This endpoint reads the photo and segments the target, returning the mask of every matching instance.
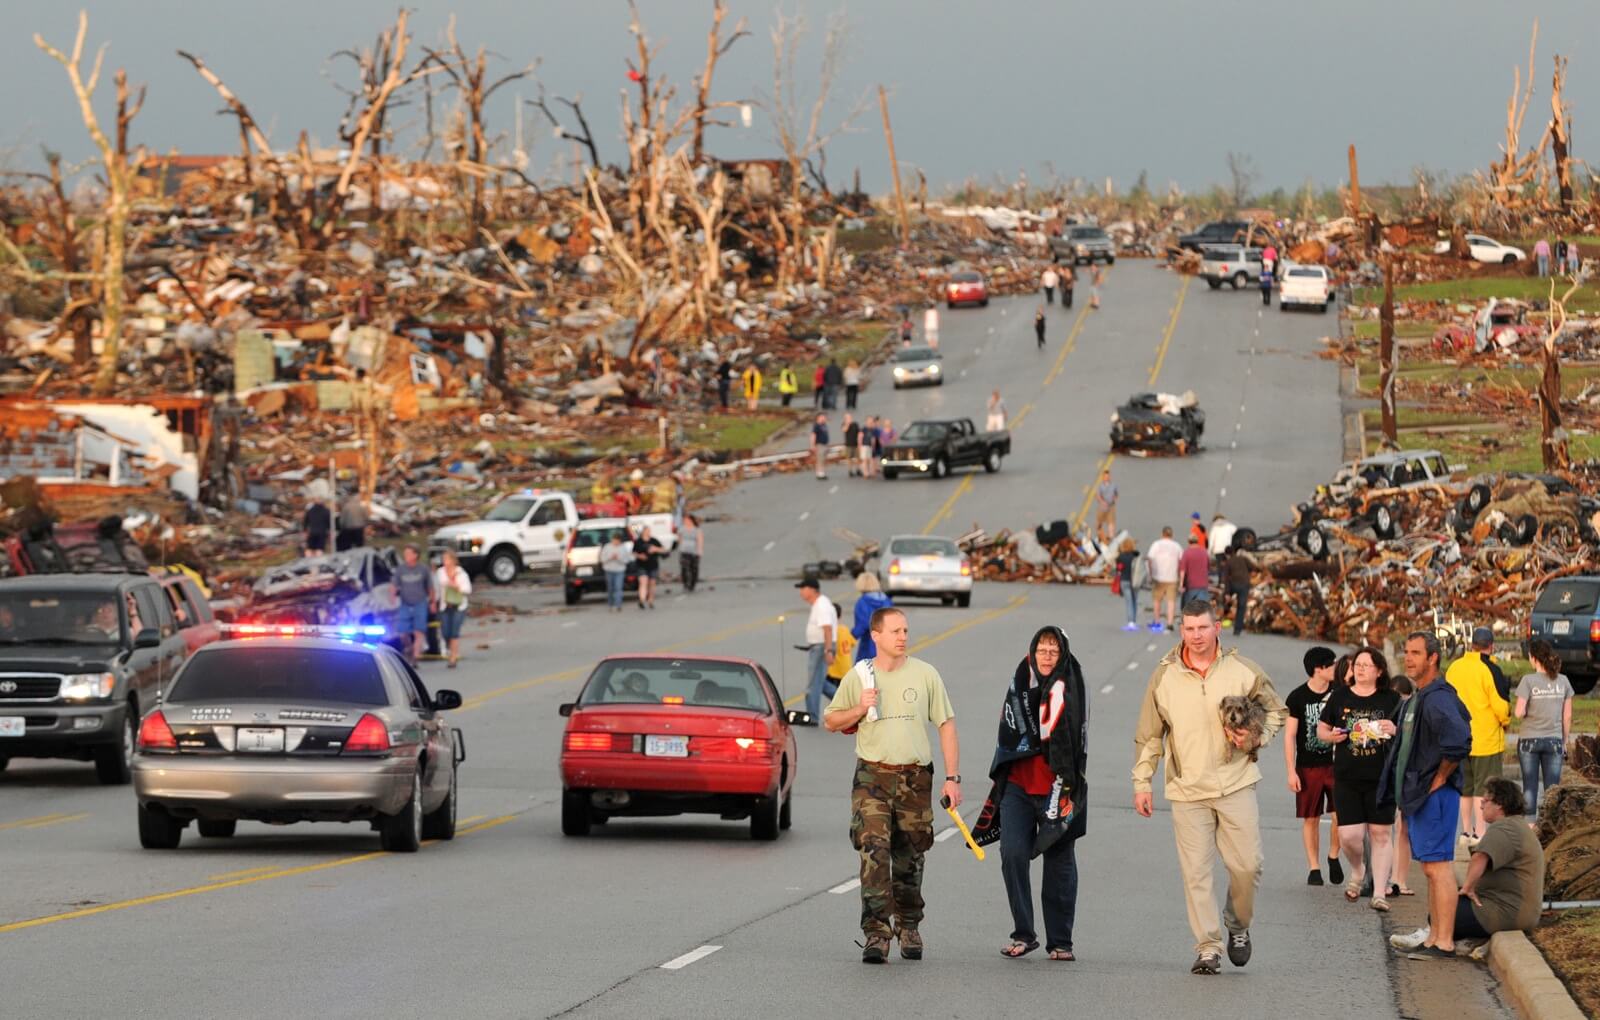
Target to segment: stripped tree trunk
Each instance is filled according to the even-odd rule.
[[[1394,324],[1393,259],[1385,258],[1383,263],[1384,277],[1384,295],[1380,316],[1380,395],[1382,422],[1382,432],[1386,442],[1391,446],[1397,446],[1397,418],[1395,404],[1395,394],[1397,361],[1394,343]]]

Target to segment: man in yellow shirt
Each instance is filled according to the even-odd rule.
[[[763,375],[753,362],[744,371],[741,375],[741,379],[743,394],[746,400],[747,410],[756,411],[763,386]]]
[[[1464,761],[1460,817],[1463,833],[1471,842],[1481,839],[1487,825],[1482,813],[1482,802],[1488,780],[1501,776],[1505,741],[1505,731],[1509,721],[1509,704],[1499,693],[1489,661],[1495,637],[1488,627],[1479,627],[1473,632],[1471,649],[1449,667],[1446,678],[1470,714],[1472,739],[1470,756]]]
[[[855,664],[842,681],[823,718],[829,732],[855,732],[857,759],[852,792],[851,841],[860,854],[861,926],[866,939],[861,960],[872,965],[886,963],[891,937],[898,937],[902,958],[920,961],[924,947],[919,931],[925,905],[921,892],[924,853],[933,846],[932,754],[925,723],[937,726],[946,775],[941,792],[952,808],[961,805],[959,750],[953,709],[940,674],[930,664],[907,655],[908,629],[905,613],[890,606],[874,611],[869,626],[878,654]]]

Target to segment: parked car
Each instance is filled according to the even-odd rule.
[[[1600,575],[1576,575],[1550,580],[1536,598],[1528,625],[1528,639],[1542,638],[1552,645],[1561,659],[1563,669],[1578,694],[1586,694],[1593,690],[1600,672]]]
[[[550,489],[528,489],[506,496],[482,519],[438,528],[429,540],[430,557],[435,558],[447,549],[454,549],[463,568],[474,574],[486,573],[494,583],[509,584],[521,570],[560,566],[570,533],[585,516],[609,516],[617,511],[617,507],[593,508],[588,513],[567,491]],[[669,553],[677,543],[670,512],[629,516],[631,527],[650,526],[653,535]]]
[[[1101,227],[1090,225],[1067,226],[1061,234],[1050,239],[1050,246],[1054,254],[1061,258],[1070,259],[1073,264],[1091,264],[1097,261],[1102,261],[1109,265],[1115,263],[1116,255],[1114,242]]]
[[[990,303],[986,280],[982,274],[971,270],[959,270],[951,273],[946,285],[945,292],[947,307],[954,308],[961,304],[974,304],[985,307]]]
[[[924,346],[897,349],[891,358],[893,385],[895,389],[921,385],[942,386],[944,381],[942,369],[942,356],[932,348]]]
[[[209,601],[195,580],[187,574],[175,569],[169,573],[157,575],[170,604],[180,633],[183,637],[190,653],[220,638],[221,630]]]
[[[887,540],[880,555],[880,581],[882,590],[893,597],[922,596],[938,598],[946,605],[956,604],[964,608],[970,605],[973,582],[973,572],[970,560],[954,541],[946,538],[924,535],[896,535]]]
[[[603,658],[588,677],[576,701],[559,706],[567,721],[560,754],[562,832],[568,836],[586,836],[593,826],[620,816],[663,816],[690,813],[714,814],[728,820],[748,818],[753,840],[772,841],[792,825],[792,796],[798,771],[797,743],[790,725],[813,722],[808,712],[787,710],[766,668],[751,659],[659,654],[620,654]]]
[[[1339,470],[1328,485],[1329,494],[1334,500],[1344,501],[1361,488],[1404,488],[1456,480],[1466,466],[1449,464],[1441,452],[1431,449],[1420,449],[1377,454],[1347,465]]]
[[[982,465],[989,473],[1000,471],[1002,459],[1012,451],[1009,431],[979,432],[969,418],[956,419],[914,421],[894,441],[885,447],[880,462],[885,480],[893,480],[902,471],[915,471],[937,478],[945,478],[954,467]]]
[[[1467,234],[1466,239],[1471,259],[1480,263],[1499,264],[1513,264],[1527,258],[1526,251],[1500,242],[1481,234]],[[1449,254],[1452,242],[1448,239],[1438,242],[1434,247],[1434,254]]]
[[[1207,223],[1194,232],[1180,235],[1174,247],[1169,250],[1169,262],[1178,251],[1202,251],[1206,246],[1217,245],[1242,244],[1249,230],[1249,224],[1244,221],[1227,220]]]
[[[1319,265],[1289,264],[1284,270],[1279,285],[1279,306],[1281,311],[1287,311],[1292,307],[1313,307],[1325,314],[1333,303],[1333,284],[1331,275],[1326,267]]]
[[[0,769],[14,757],[66,758],[93,762],[101,784],[128,782],[140,713],[157,703],[158,692],[190,654],[168,600],[157,580],[146,574],[43,574],[0,580]]]
[[[605,592],[606,580],[600,564],[600,551],[617,534],[622,534],[625,544],[631,543],[636,533],[626,518],[597,518],[580,522],[571,534],[565,555],[563,572],[565,601],[568,606],[578,604],[585,593],[592,591]],[[630,545],[628,564],[625,574],[625,590],[638,590],[637,562],[633,559]]]
[[[147,712],[140,725],[133,767],[140,842],[147,849],[175,849],[188,823],[195,820],[201,837],[232,838],[238,822],[367,821],[379,834],[384,851],[415,852],[424,840],[452,840],[457,824],[457,768],[465,758],[465,743],[441,713],[461,706],[460,693],[442,689],[430,695],[417,673],[391,648],[337,635],[340,629],[300,628],[285,636],[278,628],[239,628],[239,636],[209,645],[188,660],[157,709]]]
[[[1262,249],[1253,247],[1248,248],[1238,245],[1213,245],[1203,249],[1199,274],[1212,290],[1216,290],[1226,283],[1236,290],[1256,284],[1263,269]]]
[[[1205,415],[1192,391],[1181,395],[1161,393],[1137,393],[1111,415],[1110,445],[1114,452],[1168,452],[1186,456],[1199,448],[1205,425]]]

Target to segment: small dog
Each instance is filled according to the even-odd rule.
[[[1253,738],[1253,746],[1247,751],[1250,762],[1257,761],[1259,748],[1265,732],[1266,710],[1252,699],[1242,696],[1229,696],[1223,698],[1219,706],[1222,724],[1225,730],[1248,730]],[[1228,756],[1226,760],[1231,761],[1237,749],[1229,739],[1227,745]]]

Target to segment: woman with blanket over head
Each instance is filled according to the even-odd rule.
[[[997,747],[990,770],[993,786],[972,833],[978,845],[1000,841],[1002,872],[1014,925],[1010,942],[1001,951],[1007,958],[1020,958],[1040,947],[1035,927],[1030,871],[1032,858],[1043,855],[1042,901],[1047,952],[1051,960],[1074,961],[1072,937],[1078,883],[1074,842],[1085,833],[1088,706],[1081,668],[1071,653],[1066,635],[1058,627],[1046,626],[1033,637],[1028,658],[1019,663],[1006,695],[999,726]]]

